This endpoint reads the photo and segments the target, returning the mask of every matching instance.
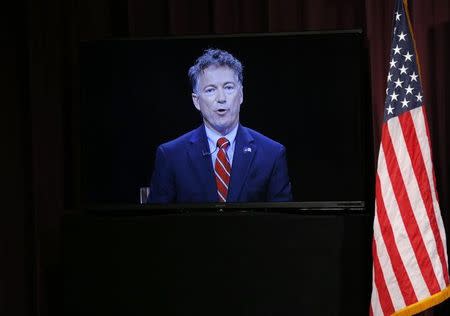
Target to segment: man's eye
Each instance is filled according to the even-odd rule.
[[[205,93],[209,94],[214,93],[215,89],[213,88],[207,88],[206,90],[205,88]]]
[[[227,86],[225,86],[225,90],[230,91],[234,90],[235,87],[231,85]]]

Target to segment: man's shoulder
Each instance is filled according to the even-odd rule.
[[[247,127],[241,126],[243,132],[248,134],[251,138],[253,138],[254,142],[259,145],[266,146],[274,148],[284,148],[284,146],[280,143],[279,142],[272,139],[253,129]]]
[[[200,126],[200,127],[190,131],[176,138],[161,144],[159,147],[164,149],[165,150],[174,150],[183,147],[187,144],[201,137],[201,130],[202,126]]]

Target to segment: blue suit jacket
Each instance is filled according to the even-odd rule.
[[[194,203],[217,202],[218,197],[211,157],[208,153],[209,149],[205,128],[202,124],[200,127],[158,147],[156,154],[155,165],[150,187],[149,203]],[[231,173],[227,202],[243,202],[292,201],[291,187],[288,174],[285,150],[284,146],[251,129],[239,125],[236,137],[236,141]]]

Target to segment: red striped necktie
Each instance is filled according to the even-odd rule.
[[[230,143],[225,137],[220,137],[217,142],[217,146],[219,149],[215,163],[214,167],[218,194],[219,202],[226,202],[227,198],[228,191],[228,187],[230,180],[231,166],[229,161],[227,155],[226,151]]]

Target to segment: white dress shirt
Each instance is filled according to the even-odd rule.
[[[206,136],[207,136],[209,147],[211,153],[211,157],[213,165],[214,166],[216,159],[218,151],[217,144],[218,139],[222,137],[226,137],[230,143],[227,149],[227,156],[231,165],[232,165],[234,153],[237,132],[239,124],[237,124],[235,128],[225,135],[222,135],[213,130],[209,128],[205,125]]]

